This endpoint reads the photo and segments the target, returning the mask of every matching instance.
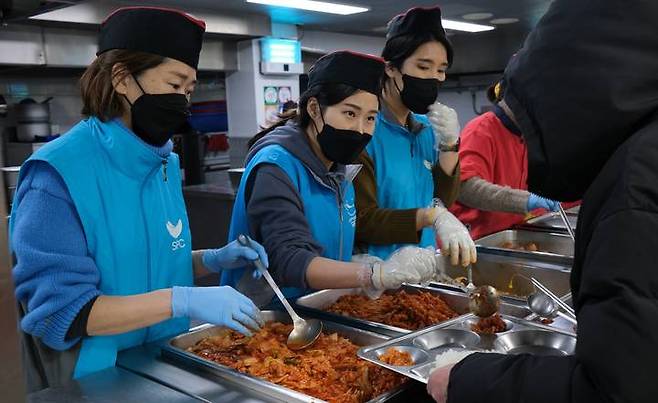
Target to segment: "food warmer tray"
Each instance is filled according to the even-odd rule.
[[[287,402],[296,403],[314,403],[323,402],[322,400],[238,371],[198,356],[186,350],[204,338],[215,335],[226,330],[222,327],[206,324],[193,329],[187,333],[174,337],[162,345],[162,352],[163,356],[185,365],[200,369],[225,381],[239,386],[248,388],[260,394]],[[384,342],[390,338],[387,336],[349,327],[342,324],[324,322],[324,332],[335,332],[360,346],[365,346]],[[275,321],[285,323],[291,323],[290,317],[284,311],[262,311],[264,321]],[[408,385],[408,383],[395,388],[388,392],[370,400],[369,403],[379,403],[388,401],[403,391]]]
[[[471,325],[477,322],[478,318],[473,315],[461,317],[371,346],[363,347],[358,350],[359,357],[421,382],[427,383],[429,376],[435,365],[436,356],[449,350],[462,350],[491,351],[504,354],[528,354],[560,356],[574,355],[576,346],[576,333],[556,329],[506,315],[501,315],[508,329],[494,335],[479,335],[471,330]],[[391,348],[409,353],[415,363],[410,366],[396,366],[380,361],[379,357]]]
[[[503,231],[480,238],[476,242],[477,249],[480,254],[495,254],[531,260],[538,260],[558,263],[570,266],[573,264],[574,246],[573,240],[567,235],[560,233],[541,232],[517,229]],[[518,250],[502,246],[507,243],[511,243],[515,245],[526,245],[529,243],[537,244],[539,251],[534,251]]]
[[[336,313],[325,311],[328,307],[337,301],[342,296],[362,293],[360,289],[332,289],[318,291],[297,299],[295,303],[296,309],[310,316],[321,319],[344,324],[349,326],[395,337],[412,332],[411,330],[372,321],[347,316]],[[469,314],[468,304],[469,300],[467,295],[461,291],[440,289],[441,288],[405,284],[398,290],[403,290],[408,293],[428,292],[441,297],[447,304],[451,308],[460,315]],[[525,307],[503,301],[501,305],[501,313],[521,318],[526,316],[531,312]]]

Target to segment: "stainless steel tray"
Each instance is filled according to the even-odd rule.
[[[324,401],[304,394],[250,375],[241,373],[233,369],[205,359],[187,351],[188,348],[194,345],[203,338],[215,335],[219,332],[225,331],[225,328],[207,324],[193,329],[189,332],[175,337],[163,344],[162,349],[163,356],[174,360],[182,364],[203,370],[223,380],[241,387],[245,387],[263,395],[287,402],[306,403],[315,403]],[[323,322],[324,330],[328,332],[335,332],[360,346],[370,345],[387,341],[389,337],[331,322]],[[276,321],[284,323],[291,323],[290,317],[285,312],[277,311],[263,311],[263,320],[268,321]],[[371,403],[379,403],[389,400],[404,390],[408,386],[404,384],[369,401]]]
[[[574,241],[567,235],[559,233],[541,232],[525,230],[506,230],[481,238],[476,241],[476,245],[479,253],[489,253],[526,259],[548,261],[571,266],[573,262],[574,248]],[[538,247],[539,251],[523,251],[501,246],[505,243],[511,243],[515,245],[522,245],[530,243],[535,243]]]
[[[470,315],[456,319],[371,346],[363,347],[358,350],[358,355],[362,358],[421,382],[426,383],[435,364],[436,357],[448,350],[463,349],[484,351],[489,350],[504,354],[515,354],[528,353],[538,355],[571,355],[575,354],[576,335],[570,332],[553,329],[542,325],[505,315],[501,315],[508,326],[508,330],[494,335],[479,335],[472,331],[470,325],[478,320],[475,316]],[[396,366],[380,361],[379,357],[391,348],[410,353],[414,361],[412,366]]]
[[[479,254],[477,263],[472,265],[473,275],[473,281],[476,286],[485,285],[490,285],[496,288],[506,300],[513,300],[525,303],[527,296],[536,291],[529,278],[535,277],[557,295],[561,296],[570,292],[570,266],[549,262],[488,254]],[[444,265],[446,272],[446,279],[429,284],[432,285],[454,287],[455,279],[466,277],[466,270],[460,266],[453,266],[448,263]]]
[[[412,332],[411,330],[371,321],[325,311],[328,307],[337,301],[341,296],[361,293],[360,289],[334,289],[332,290],[322,290],[297,299],[295,303],[297,309],[313,317],[338,323],[342,323],[352,327],[363,329],[395,337]],[[460,315],[469,314],[468,297],[461,291],[454,291],[436,288],[405,284],[399,289],[409,293],[428,292],[442,297],[447,304]],[[527,316],[530,312],[527,308],[508,303],[502,303],[500,312],[521,318]]]
[[[520,225],[525,228],[535,228],[548,230],[555,231],[560,231],[566,233],[566,228],[560,214],[556,212],[552,212],[538,217],[533,218]],[[573,229],[576,229],[577,225],[578,215],[570,214],[566,214]]]

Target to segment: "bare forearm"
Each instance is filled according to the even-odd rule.
[[[443,171],[449,176],[453,175],[458,162],[459,161],[458,152],[441,152],[439,155],[439,164]]]
[[[212,273],[212,272],[207,269],[203,263],[202,258],[203,254],[206,250],[196,250],[192,252],[193,270],[194,279],[205,276]]]
[[[423,208],[417,210],[416,217],[416,226],[417,232],[427,227],[433,226],[434,222],[436,218],[436,214],[435,209],[431,208]]]
[[[364,265],[359,263],[343,262],[320,257],[315,257],[310,263],[306,272],[306,280],[308,285],[314,289],[325,289],[354,288],[361,287],[364,281],[363,274]]]
[[[87,332],[90,336],[109,335],[118,334],[146,327],[171,318],[171,289],[163,289],[143,294],[127,296],[99,296],[93,306],[87,324]]]

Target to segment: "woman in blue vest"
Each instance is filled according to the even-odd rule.
[[[81,77],[84,119],[59,139],[51,142],[34,154],[22,167],[10,223],[11,243],[16,261],[13,276],[21,312],[28,383],[30,391],[53,386],[114,365],[118,351],[188,330],[190,318],[223,325],[247,334],[261,325],[259,311],[250,300],[230,287],[193,287],[193,275],[243,266],[260,255],[233,243],[220,249],[193,252],[189,226],[183,199],[178,155],[172,153],[171,136],[186,124],[190,94],[193,90],[205,23],[177,10],[150,8],[125,8],[112,13],[101,25],[98,56]],[[268,261],[261,247],[260,258]]]
[[[393,18],[388,26],[387,39],[382,55],[386,62],[386,72],[381,99],[382,106],[377,118],[377,128],[365,154],[359,160],[364,166],[355,183],[358,216],[357,225],[357,245],[368,253],[384,259],[403,245],[435,246],[438,237],[445,255],[450,254],[453,266],[460,262],[465,266],[476,261],[476,250],[467,230],[445,207],[437,197],[446,189],[438,189],[444,185],[454,188],[445,204],[449,206],[457,196],[459,184],[458,169],[459,126],[456,111],[436,102],[439,85],[445,78],[446,70],[452,61],[453,51],[442,26],[440,8],[415,8]]]
[[[397,288],[404,282],[426,281],[435,273],[434,251],[418,248],[404,249],[385,262],[351,263],[356,219],[352,181],[360,167],[351,164],[371,139],[379,106],[378,97],[384,64],[380,58],[346,51],[341,51],[324,56],[315,63],[309,74],[309,89],[300,96],[297,117],[263,132],[248,153],[246,167],[236,196],[229,238],[234,239],[241,233],[249,234],[264,245],[270,259],[270,268],[287,297],[292,298],[317,289],[362,287],[369,291]],[[222,283],[234,286],[261,306],[270,303],[272,294],[266,282],[253,278],[249,269],[222,272]]]

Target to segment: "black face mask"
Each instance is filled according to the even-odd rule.
[[[400,94],[403,104],[413,112],[419,114],[426,114],[430,105],[436,101],[438,95],[438,91],[440,83],[437,79],[424,79],[404,74],[402,76],[404,88],[400,91],[397,81],[393,80]]]
[[[184,129],[187,122],[187,119],[190,114],[189,109],[189,103],[185,95],[172,93],[164,94],[147,94],[135,77],[136,82],[143,94],[131,106],[132,126],[133,132],[139,136],[142,140],[151,145],[158,147],[162,146],[178,131]]]
[[[323,124],[323,130],[319,133],[316,126],[317,140],[324,155],[331,161],[345,165],[354,162],[372,138],[370,134],[362,134],[357,131],[340,129],[337,129],[327,124],[322,116]]]

